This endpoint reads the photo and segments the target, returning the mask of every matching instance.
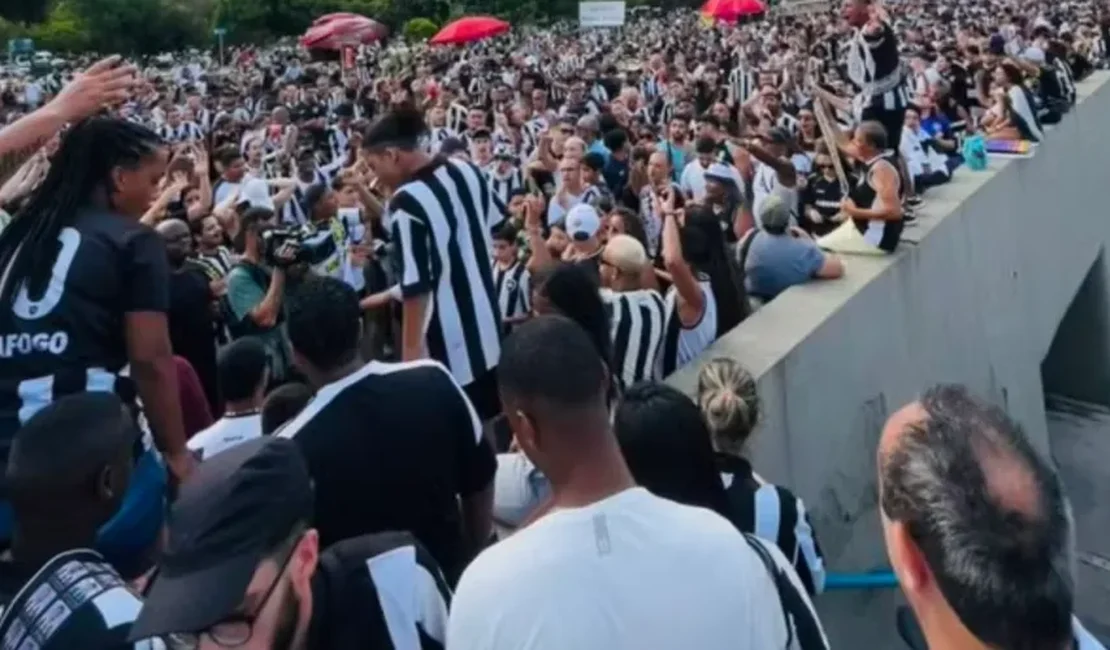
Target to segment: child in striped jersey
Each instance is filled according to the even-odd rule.
[[[530,289],[530,274],[525,264],[519,260],[517,243],[518,229],[510,222],[506,222],[495,233],[493,239],[493,258],[492,267],[495,291],[505,336],[509,333],[514,325],[524,321],[529,317],[531,310]]]
[[[493,163],[484,169],[492,191],[496,194],[503,204],[508,205],[514,193],[523,190],[525,181],[522,171],[516,163],[516,157],[508,145],[500,144],[495,147],[493,155]]]

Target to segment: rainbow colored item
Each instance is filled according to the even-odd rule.
[[[988,139],[986,142],[986,149],[989,154],[998,154],[1016,156],[1029,156],[1034,152],[1033,143],[1023,140]]]

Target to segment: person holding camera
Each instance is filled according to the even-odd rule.
[[[267,233],[275,228],[276,218],[274,211],[263,208],[248,208],[240,218],[243,241],[243,251],[240,259],[227,276],[227,294],[230,313],[229,326],[233,338],[255,336],[265,345],[269,359],[270,378],[273,385],[281,384],[289,377],[290,355],[282,324],[282,306],[284,301],[288,267],[296,260],[296,242],[286,241],[271,247],[267,246]]]

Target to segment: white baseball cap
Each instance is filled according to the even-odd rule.
[[[275,205],[270,192],[269,184],[264,180],[252,177],[250,177],[243,181],[239,194],[238,204],[248,203],[251,208],[264,208],[275,212]]]
[[[585,241],[595,236],[600,228],[600,217],[596,209],[588,204],[579,204],[572,207],[567,213],[565,221],[566,232],[572,240]]]

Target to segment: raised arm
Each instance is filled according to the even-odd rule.
[[[99,61],[77,76],[49,103],[0,131],[0,184],[4,183],[54,135],[62,130],[67,124],[92,115],[103,108],[127,99],[134,81],[134,67],[122,64],[119,56],[111,56]]]

